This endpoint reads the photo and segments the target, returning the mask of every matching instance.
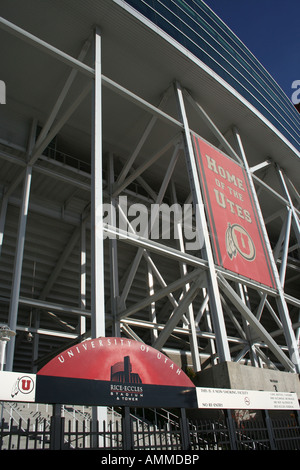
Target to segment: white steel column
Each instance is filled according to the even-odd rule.
[[[81,224],[80,250],[80,309],[86,309],[86,288],[87,266],[86,240],[86,221],[82,219]],[[86,332],[86,317],[82,315],[79,320],[79,334],[82,335]]]
[[[158,116],[154,115],[151,119],[146,128],[135,149],[131,155],[126,162],[118,178],[116,183],[116,187],[120,185],[126,179],[127,175],[130,171],[141,149],[151,132],[158,119]],[[164,105],[168,98],[170,88],[166,92],[163,96],[158,107],[160,109],[162,109]]]
[[[220,296],[216,273],[207,225],[199,180],[188,121],[186,113],[182,90],[180,84],[176,82],[175,87],[179,109],[184,128],[186,148],[187,160],[189,168],[189,174],[196,215],[198,215],[198,219],[201,223],[202,234],[198,235],[203,237],[204,243],[203,251],[209,267],[208,282],[209,301],[211,308],[211,313],[216,339],[216,344],[220,362],[231,361],[230,353],[224,319]]]
[[[2,247],[3,243],[4,233],[5,223],[7,210],[8,202],[8,196],[7,196],[4,194],[2,201],[1,207],[0,218],[0,257],[1,255]]]
[[[155,208],[151,214],[149,220],[148,231],[143,236],[148,237],[152,230],[155,223],[156,218],[159,214],[159,207],[162,202],[169,183],[175,166],[178,158],[179,144],[177,144],[172,155],[168,168],[165,175],[155,203]],[[133,261],[131,265],[130,270],[125,282],[122,293],[120,296],[120,308],[123,308],[129,291],[131,287],[133,280],[138,268],[140,262],[143,255],[143,250],[141,247],[137,252]]]
[[[192,306],[192,302],[188,307],[187,314],[188,314],[189,326],[191,331],[190,338],[190,346],[192,359],[193,363],[194,371],[197,372],[201,370],[201,364],[198,345],[193,305]],[[182,223],[179,219],[178,213],[176,208],[178,203],[174,181],[173,180],[171,185],[173,202],[175,207],[175,219],[174,224],[176,233],[176,237],[178,241],[180,251],[185,252],[184,240],[183,239]],[[181,263],[180,266],[181,275],[186,275],[188,271],[185,263]],[[188,283],[185,288],[185,292],[190,289],[190,285]]]
[[[16,249],[14,263],[14,268],[12,286],[11,296],[9,308],[9,315],[8,320],[10,329],[16,333],[21,281],[24,249],[26,228],[29,204],[32,175],[32,164],[27,164],[25,171],[25,176],[24,178],[22,203],[20,208],[18,229]],[[6,371],[12,371],[13,366],[15,343],[15,335],[8,344],[7,353],[7,358]],[[29,160],[35,142],[35,138],[37,121],[34,119],[32,123],[29,139],[27,155],[27,159]],[[11,186],[14,187],[14,182]]]
[[[92,141],[92,164],[91,219],[91,286],[92,324],[91,326],[93,338],[101,336],[105,336],[104,279],[103,217],[102,215],[103,209],[102,170],[102,96],[101,73],[101,37],[98,27],[95,32],[95,44],[94,48],[95,60],[95,77],[93,99],[93,118]]]
[[[27,166],[24,182],[22,205],[20,209],[19,224],[18,230],[16,251],[15,255],[14,270],[12,288],[9,310],[9,326],[12,331],[16,331],[18,311],[20,288],[22,269],[25,238],[26,227],[28,212],[29,200],[31,183],[32,173],[32,166]],[[7,358],[6,371],[12,371],[13,363],[15,340],[15,335],[8,344],[7,353]]]
[[[91,335],[93,339],[101,336],[105,336],[105,301],[104,278],[104,256],[103,215],[103,184],[102,180],[103,176],[102,167],[102,96],[101,61],[101,37],[99,28],[96,27],[94,41],[94,61],[95,73],[93,93],[92,112],[92,153],[91,158],[92,170],[91,193],[91,310],[92,314],[91,321]],[[103,422],[107,420],[107,409],[104,407],[92,407],[93,421],[93,429],[96,430],[98,420],[99,428],[101,431]]]
[[[279,166],[280,165],[276,165],[277,171],[282,188],[285,196],[288,200],[292,214],[293,218],[292,219],[292,223],[294,227],[294,231],[298,242],[299,247],[300,245],[300,225],[299,218],[295,210],[292,199],[289,192],[285,179],[284,174],[282,170]]]
[[[276,300],[281,320],[290,358],[295,367],[295,372],[300,373],[300,360],[298,348],[289,313],[288,307],[284,295],[284,291],[279,276],[265,226],[259,203],[252,178],[252,175],[247,160],[240,135],[238,130],[235,126],[233,130],[240,152],[246,172],[248,176],[249,182],[253,195],[264,236],[265,242],[272,265],[278,296]]]
[[[119,305],[119,285],[118,262],[118,246],[116,237],[109,237],[109,252],[110,268],[111,272],[110,277],[110,297],[111,311],[113,319],[113,336],[119,337],[121,336],[120,327],[120,322],[117,318]],[[108,162],[109,166],[108,170],[109,176],[109,186],[111,210],[111,224],[115,227],[117,227],[116,213],[117,207],[117,203],[116,199],[111,196],[114,182],[115,179],[113,153],[110,153]]]
[[[153,296],[155,294],[154,285],[154,279],[152,269],[149,263],[147,265],[148,272],[147,273],[147,278],[149,293],[150,296]],[[151,323],[156,324],[157,324],[156,306],[155,302],[152,302],[149,307],[149,318]],[[151,331],[152,344],[157,340],[158,336],[158,332],[156,328],[153,328]]]

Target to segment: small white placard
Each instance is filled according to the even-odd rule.
[[[300,409],[298,398],[296,393],[295,393],[260,391],[246,390],[226,389],[210,388],[204,388],[196,387],[197,392],[198,408],[221,409],[248,409],[285,410],[295,410]]]
[[[0,401],[16,401],[31,402],[35,402],[36,382],[36,375],[34,374],[0,371]]]

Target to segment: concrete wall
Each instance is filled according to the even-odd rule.
[[[232,362],[224,362],[197,373],[195,385],[200,387],[225,388],[233,389],[252,390],[287,392],[296,392],[299,400],[300,398],[300,384],[299,375],[287,372],[283,372],[274,370],[257,368],[251,366],[247,366]]]

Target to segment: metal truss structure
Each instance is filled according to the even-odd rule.
[[[170,355],[184,366],[189,365],[196,372],[212,364],[228,361],[300,373],[299,344],[300,329],[299,264],[299,194],[289,171],[289,176],[272,154],[256,159],[247,155],[247,132],[240,128],[239,119],[223,125],[178,77],[165,89],[159,89],[160,99],[157,105],[102,73],[102,55],[105,49],[105,33],[96,28],[76,58],[5,19],[1,19],[1,34],[10,37],[67,68],[68,74],[42,123],[34,116],[28,136],[27,149],[1,136],[0,163],[1,212],[0,219],[0,278],[1,324],[8,324],[18,335],[8,343],[7,370],[36,370],[52,356],[68,346],[91,336],[124,336],[144,342]],[[272,289],[221,268],[215,264],[191,138],[193,132],[202,136],[244,167],[251,183],[276,279],[276,288]],[[193,203],[194,220],[200,220],[203,242],[201,250],[191,251],[177,213],[173,214],[172,237],[154,240],[132,223],[134,213],[125,210],[121,203],[126,199],[130,207],[140,204],[148,209],[146,216],[150,227],[162,218],[162,205],[169,204],[181,211],[186,203]],[[92,143],[90,161],[79,161],[59,152],[52,144],[75,114],[93,116],[89,124]],[[128,138],[127,153],[118,148],[118,140],[111,141],[107,121],[121,136],[122,127]],[[67,99],[78,75],[82,80],[74,98]],[[104,203],[115,209],[107,223],[102,210]],[[110,112],[111,108],[124,110],[131,122],[118,119],[118,111]],[[86,65],[84,58],[91,54],[91,65]]]

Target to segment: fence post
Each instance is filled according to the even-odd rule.
[[[133,444],[132,425],[130,413],[130,408],[125,406],[124,411],[124,416],[122,420],[123,438],[123,450],[132,450],[133,448]]]
[[[53,414],[51,417],[50,441],[50,449],[53,450],[62,450],[63,434],[64,420],[61,415],[61,405],[54,404],[53,407]]]
[[[182,444],[182,449],[185,450],[189,450],[191,447],[190,437],[188,421],[186,417],[186,412],[185,408],[181,408],[181,415],[180,424],[181,428]]]
[[[295,410],[295,413],[297,425],[300,429],[300,412],[299,410]]]
[[[232,417],[231,410],[226,410],[226,413],[225,413],[228,430],[230,443],[231,447],[231,450],[237,450],[236,434],[236,430],[234,421]]]
[[[273,429],[272,422],[271,418],[270,418],[268,410],[263,410],[263,412],[262,413],[265,420],[266,425],[270,443],[271,449],[272,450],[276,450],[276,443]]]

